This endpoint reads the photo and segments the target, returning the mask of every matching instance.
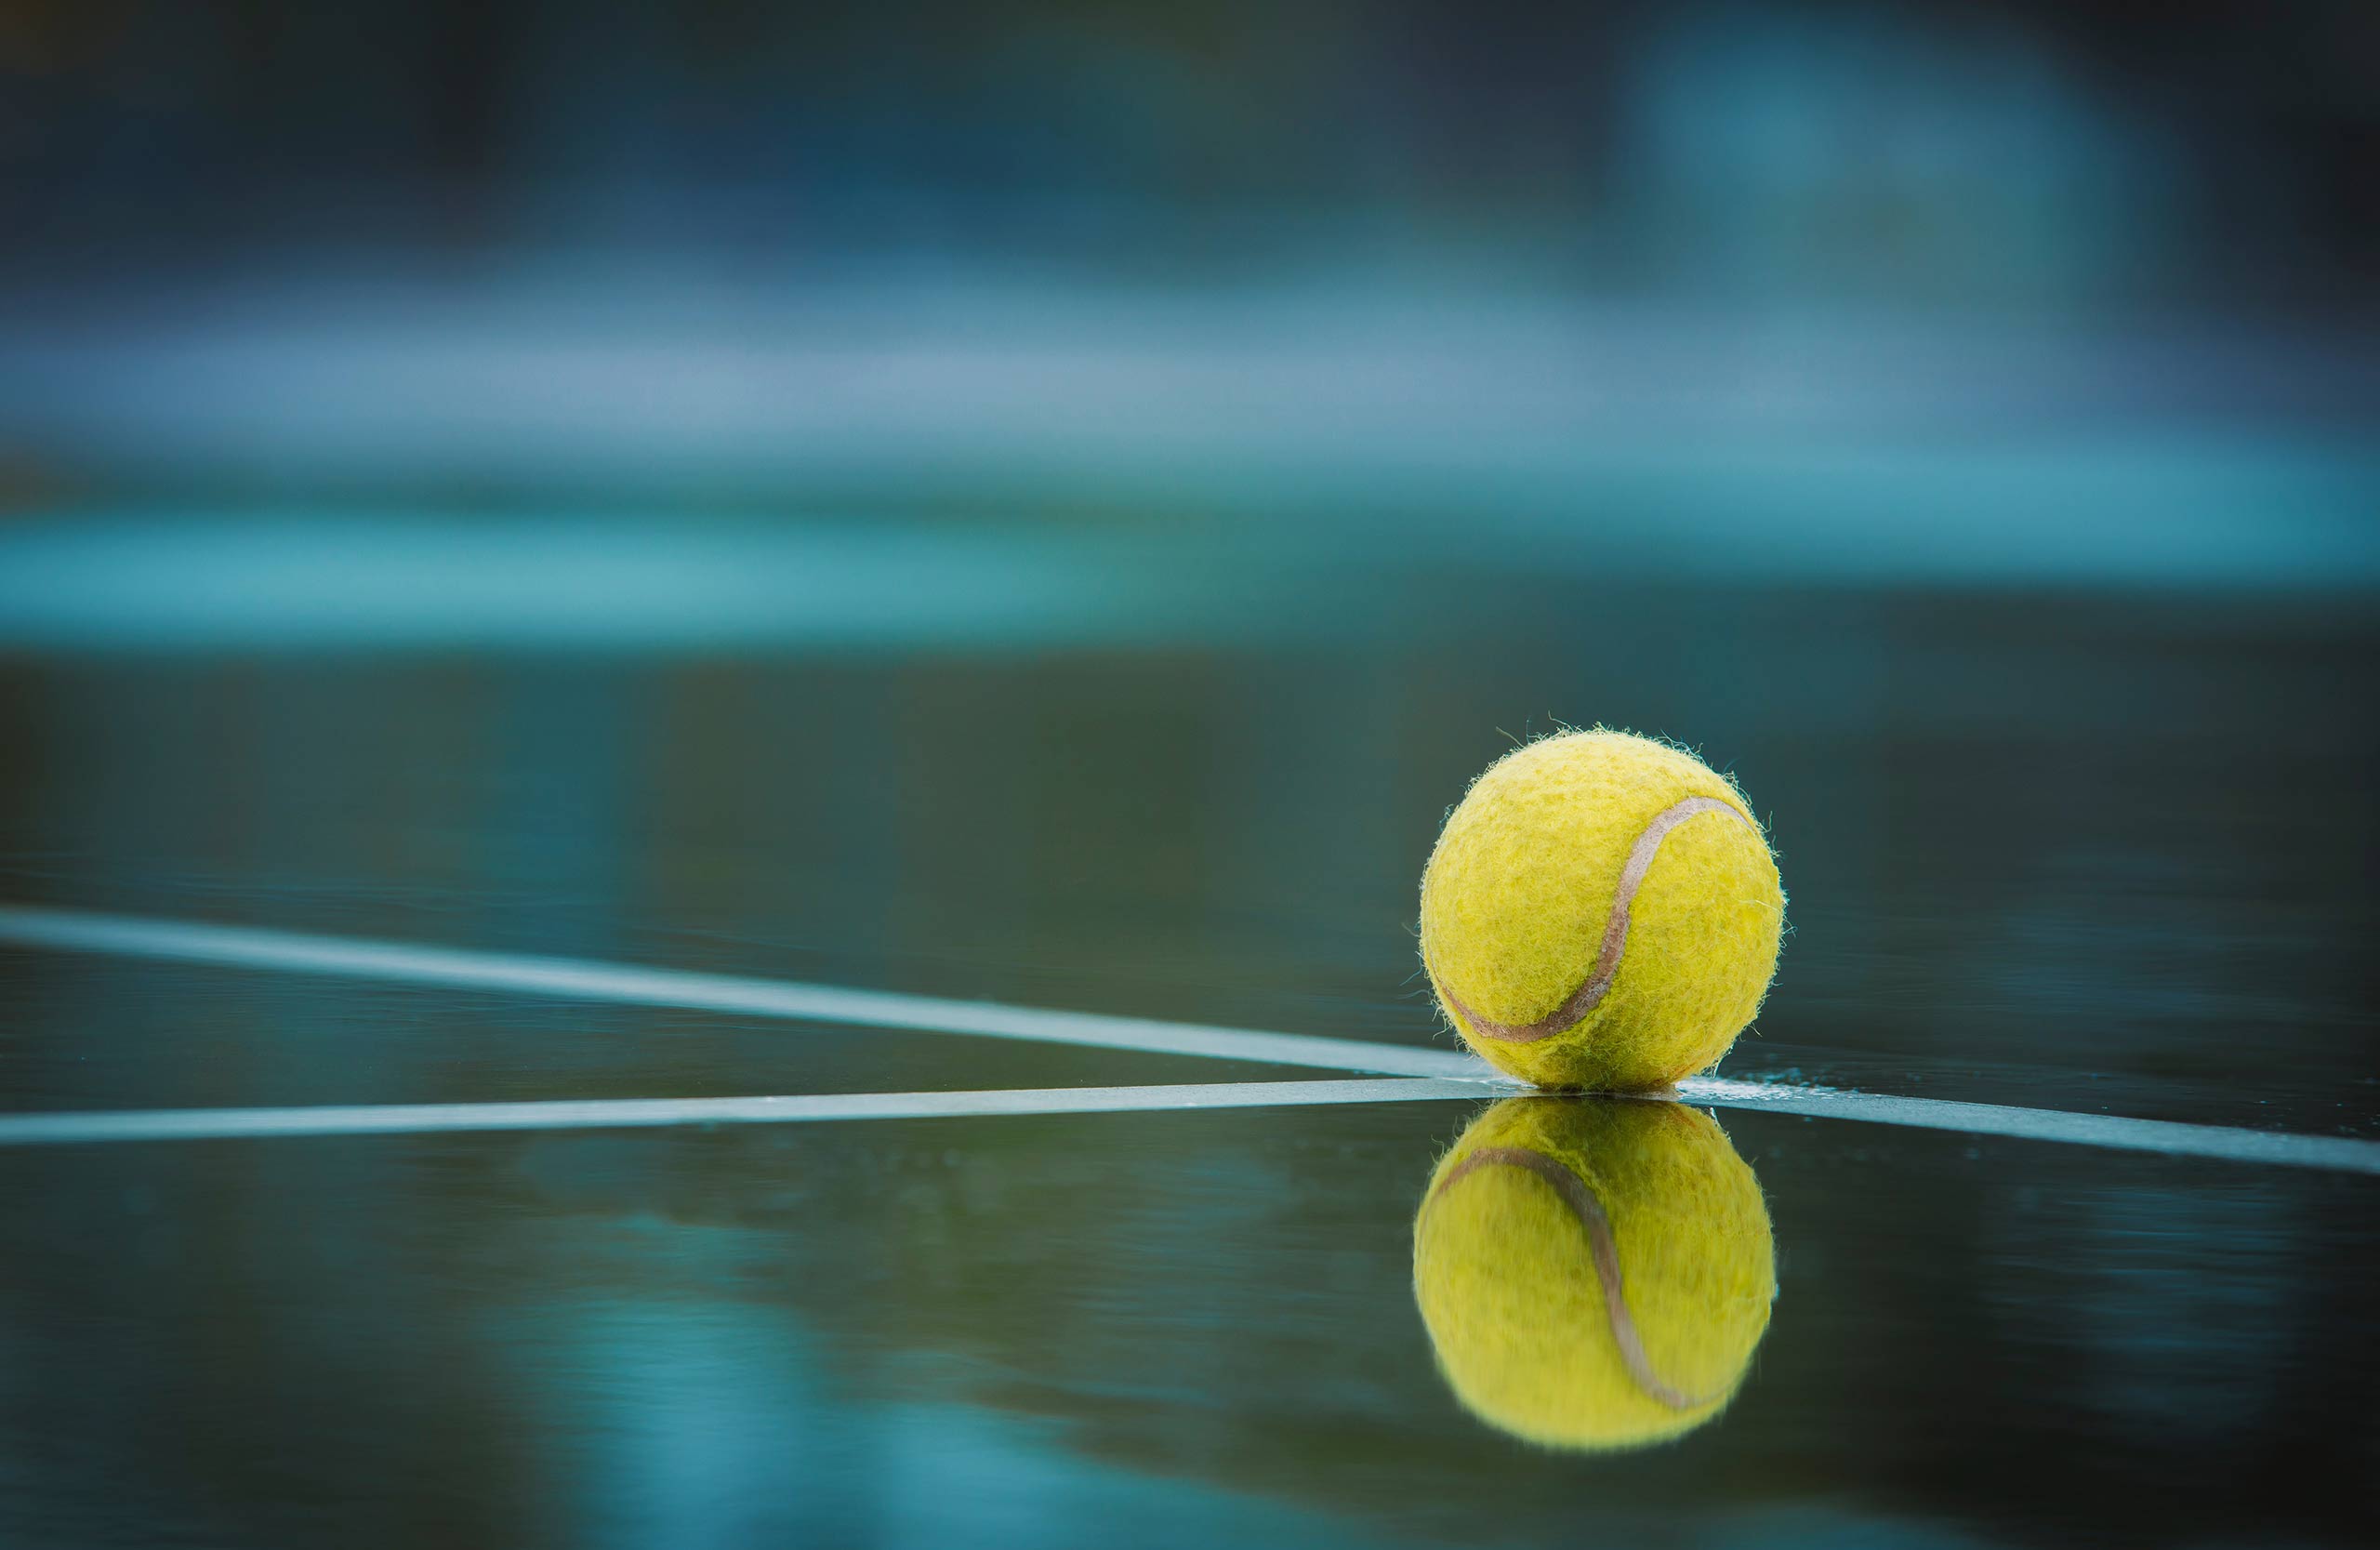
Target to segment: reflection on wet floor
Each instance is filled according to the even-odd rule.
[[[1514,1111],[1413,1104],[1171,1114],[1038,1116],[641,1133],[321,1138],[14,1151],[0,1158],[0,1438],[43,1491],[0,1495],[0,1539],[33,1544],[119,1542],[171,1519],[205,1543],[357,1545],[738,1543],[774,1532],[823,1542],[1050,1543],[1148,1517],[1147,1543],[1577,1543],[1582,1521],[1628,1543],[1719,1542],[1796,1526],[1819,1541],[2026,1542],[2046,1514],[2075,1538],[2358,1543],[2375,1520],[2362,1397],[2379,1383],[2363,1278],[2347,1274],[2380,1234],[2380,1186],[2372,1179],[1739,1113],[1709,1116],[1636,1105],[1527,1102]],[[1415,1285],[1415,1252],[1460,1252],[1463,1216],[1415,1233],[1433,1174],[1471,1122],[1498,1146],[1536,1146],[1597,1186],[1652,1379],[1694,1396],[1737,1388],[1724,1412],[1667,1443],[1607,1457],[1527,1443],[1463,1407]],[[1540,1174],[1483,1166],[1445,1197],[1564,1233],[1514,1252],[1598,1333],[1611,1323],[1586,1233]],[[1735,1191],[1745,1234],[1732,1248],[1646,1221],[1634,1206],[1699,1177]],[[1725,1288],[1738,1315],[1723,1338],[1678,1316]],[[1626,1360],[1597,1343],[1574,1359],[1627,1395]],[[1591,1425],[1678,1419],[1647,1398]],[[1775,1318],[1760,1267],[1774,1241]],[[1756,1166],[1773,1241],[1748,1190]]]
[[[1435,1171],[1415,1225],[1414,1285],[1441,1371],[1463,1406],[1490,1425],[1545,1447],[1611,1452],[1666,1441],[1712,1421],[1737,1393],[1766,1327],[1777,1289],[1770,1225],[1757,1181],[1712,1118],[1683,1106],[1623,1100],[1511,1098],[1488,1110],[1461,1135]]]

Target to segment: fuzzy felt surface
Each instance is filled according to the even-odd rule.
[[[1451,1024],[1475,1052],[1506,1071],[1550,1089],[1631,1090],[1657,1088],[1713,1065],[1757,1013],[1775,971],[1785,910],[1780,879],[1762,829],[1734,784],[1684,751],[1631,734],[1599,731],[1547,737],[1514,750],[1481,775],[1448,818],[1423,874],[1421,936],[1425,969]]]
[[[1492,1426],[1543,1447],[1615,1451],[1670,1439],[1711,1421],[1735,1397],[1767,1326],[1776,1288],[1771,1227],[1756,1179],[1714,1120],[1699,1111],[1666,1102],[1546,1098],[1510,1098],[1481,1114],[1440,1161],[1414,1224],[1414,1292],[1444,1378],[1464,1408]]]

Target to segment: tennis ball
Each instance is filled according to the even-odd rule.
[[[1607,1452],[1675,1438],[1714,1418],[1736,1394],[1766,1328],[1776,1290],[1770,1224],[1756,1179],[1712,1119],[1688,1106],[1643,1099],[1512,1098],[1485,1110],[1438,1163],[1414,1225],[1414,1292],[1443,1376],[1464,1409],[1494,1427],[1544,1447]]]
[[[1736,786],[1685,751],[1629,734],[1598,730],[1547,737],[1517,749],[1483,773],[1449,816],[1426,866],[1421,893],[1421,940],[1425,970],[1447,1015],[1470,1047],[1501,1069],[1548,1088],[1602,1090],[1658,1088],[1714,1064],[1758,1010],[1775,969],[1783,921],[1784,894],[1762,829]]]

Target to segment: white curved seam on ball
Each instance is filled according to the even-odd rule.
[[[1590,1256],[1604,1301],[1606,1318],[1622,1362],[1641,1392],[1666,1408],[1682,1412],[1701,1408],[1726,1398],[1727,1389],[1702,1396],[1689,1395],[1662,1380],[1654,1371],[1626,1298],[1615,1236],[1606,1213],[1584,1182],[1556,1160],[1527,1147],[1490,1146],[1473,1152],[1448,1172],[1432,1194],[1433,1202],[1468,1173],[1488,1165],[1515,1166],[1549,1184],[1586,1233]]]
[[[1486,1018],[1462,1000],[1433,966],[1432,974],[1450,1008],[1471,1030],[1501,1042],[1532,1043],[1566,1031],[1593,1011],[1609,991],[1621,963],[1633,902],[1666,836],[1689,818],[1704,812],[1725,813],[1758,831],[1751,817],[1724,799],[1699,796],[1685,799],[1655,815],[1634,841],[1620,874],[1596,960],[1586,980],[1554,1012],[1533,1023],[1511,1025]]]

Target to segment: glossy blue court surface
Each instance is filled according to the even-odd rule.
[[[2380,8],[1943,0],[1881,5],[644,0],[35,0],[0,6],[0,1550],[2370,1550],[2380,1528]],[[1782,948],[1765,1004],[1714,1066],[1654,1093],[1542,1094],[1465,1049],[1421,961],[1424,865],[1474,776],[1531,738],[1601,726],[1669,739],[1736,783],[1782,875]],[[1777,911],[1765,868],[1714,865],[1709,809],[1676,792],[1591,860],[1531,835],[1428,901],[1437,984],[1511,1034],[1668,1036],[1751,1008]]]
[[[2253,584],[2072,575],[1950,587],[1914,575],[1768,579],[1457,541],[1458,511],[1395,518],[1424,536],[1342,565],[1316,515],[1092,536],[1064,516],[618,519],[580,545],[537,511],[320,514],[298,529],[271,509],[41,513],[0,530],[0,1539],[30,1545],[981,1543],[2363,1543],[2380,1530],[2370,1287],[2380,1234],[2380,1097],[2373,1065],[2374,646],[2364,539],[2307,508],[2276,528],[2209,519],[2258,556]],[[1476,768],[1558,715],[1694,737],[1772,823],[1794,927],[1758,1029],[1683,1097],[1713,1114],[1765,1199],[1775,1242],[1770,1318],[1731,1404],[1669,1443],[1604,1455],[1533,1446],[1458,1400],[1415,1303],[1414,1224],[1435,1159],[1504,1086],[1440,1032],[1413,954],[1414,884],[1441,815]],[[2371,492],[2352,458],[2291,487]],[[1614,1233],[1677,1235],[1609,1200]],[[1689,488],[1682,469],[1608,497]]]

